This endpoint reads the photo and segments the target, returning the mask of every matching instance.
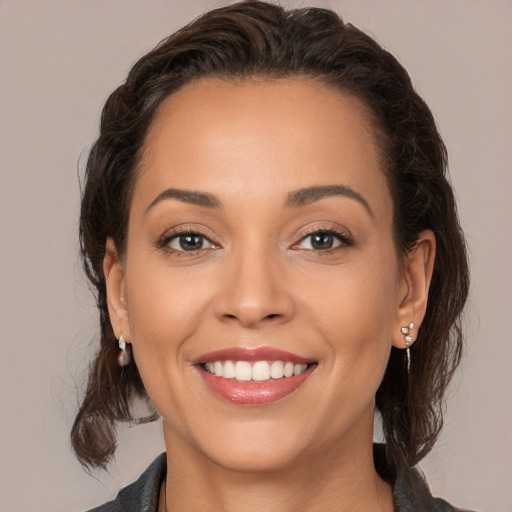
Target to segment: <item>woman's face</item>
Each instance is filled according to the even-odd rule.
[[[400,327],[409,323],[404,304],[410,291],[406,271],[401,271],[392,236],[393,205],[368,119],[357,100],[309,79],[287,79],[262,82],[229,83],[219,80],[194,82],[171,96],[162,105],[147,136],[130,210],[127,248],[122,264],[106,256],[106,273],[115,332],[132,344],[135,359],[148,394],[163,417],[168,449],[211,460],[224,467],[241,470],[282,468],[293,462],[327,456],[335,450],[368,444],[372,434],[374,397],[386,367],[392,343],[401,344]]]

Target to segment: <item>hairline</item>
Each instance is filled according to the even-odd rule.
[[[402,257],[408,252],[400,247],[395,227],[396,213],[396,195],[394,191],[391,168],[390,156],[386,154],[386,144],[387,134],[379,121],[375,112],[362,95],[352,90],[348,87],[344,87],[336,83],[336,74],[316,73],[290,72],[260,72],[243,74],[219,73],[207,73],[203,75],[191,76],[166,94],[160,100],[149,118],[149,122],[143,137],[141,147],[137,152],[129,184],[126,190],[125,199],[125,216],[126,226],[124,239],[121,243],[120,254],[124,255],[128,236],[131,205],[136,184],[144,170],[144,163],[150,150],[147,143],[148,138],[166,103],[178,93],[189,87],[205,84],[224,83],[243,87],[249,85],[266,85],[286,81],[307,82],[319,84],[354,102],[361,110],[363,123],[375,146],[377,156],[388,187],[392,202],[393,211],[392,226],[392,236],[398,262],[401,268],[404,262]]]

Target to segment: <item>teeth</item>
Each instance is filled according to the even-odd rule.
[[[224,364],[222,376],[227,379],[234,378],[236,377],[236,372],[234,363],[231,361],[226,361]]]
[[[283,378],[284,374],[284,365],[282,361],[273,361],[270,367],[270,376],[275,379]]]
[[[241,381],[250,381],[252,378],[252,369],[250,363],[245,361],[237,361],[235,368],[235,379]]]
[[[307,367],[306,365],[302,365],[296,364],[294,367],[293,375],[298,375],[304,372]]]
[[[287,362],[284,366],[284,376],[286,377],[290,377],[293,375],[294,371],[294,364],[290,362]]]
[[[218,377],[222,377],[228,379],[235,379],[239,381],[268,381],[270,378],[275,379],[287,378],[292,376],[301,374],[307,369],[307,365],[293,364],[292,362],[274,361],[257,361],[253,363],[246,361],[237,361],[236,363],[232,361],[217,361],[203,364],[203,368],[210,373]]]
[[[252,380],[258,381],[262,381],[269,380],[271,376],[270,372],[270,368],[269,364],[265,361],[260,361],[255,363],[252,369]]]

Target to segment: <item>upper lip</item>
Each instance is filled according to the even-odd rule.
[[[280,361],[291,362],[295,364],[310,364],[315,362],[313,360],[285,351],[272,347],[265,346],[261,347],[231,347],[206,353],[194,359],[191,363],[193,365],[211,362],[222,361]]]

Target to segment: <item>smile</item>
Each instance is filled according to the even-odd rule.
[[[297,355],[268,347],[252,348],[236,347],[206,354],[197,359],[194,364],[207,388],[216,395],[232,403],[242,405],[262,405],[278,401],[298,390],[317,367],[317,363]]]
[[[308,366],[307,364],[295,364],[289,361],[257,361],[252,363],[248,361],[238,361],[234,362],[229,360],[224,362],[220,361],[204,363],[203,369],[216,376],[226,379],[234,379],[238,381],[246,382],[250,381],[257,382],[264,382],[273,379],[278,379],[289,378],[295,375],[299,375],[305,372]]]

